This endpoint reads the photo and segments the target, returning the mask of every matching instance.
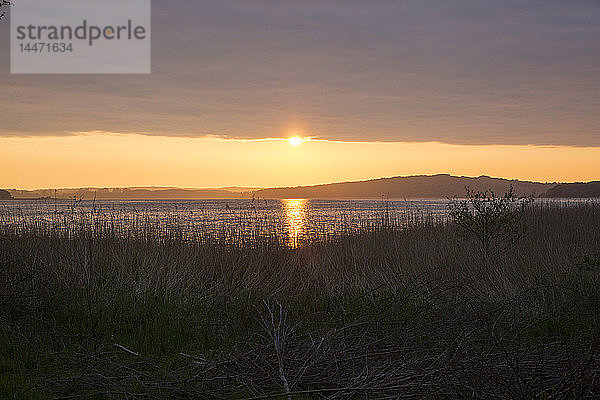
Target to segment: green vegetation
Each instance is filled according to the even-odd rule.
[[[600,367],[600,267],[600,204],[588,203],[569,207],[534,205],[522,209],[518,226],[528,226],[527,232],[483,260],[478,237],[463,234],[466,225],[418,220],[406,228],[374,227],[367,232],[309,244],[294,249],[266,240],[243,246],[224,244],[213,238],[188,242],[167,235],[122,237],[110,231],[111,223],[64,232],[33,223],[17,227],[0,224],[0,398],[38,399],[53,398],[127,399],[148,398],[252,399],[365,398],[440,398],[533,399],[593,398],[600,393],[597,371]]]

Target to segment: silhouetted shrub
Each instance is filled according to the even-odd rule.
[[[530,197],[517,197],[512,186],[503,196],[498,196],[491,190],[473,192],[467,186],[465,199],[452,198],[448,203],[449,215],[453,223],[459,227],[459,232],[463,238],[476,240],[485,256],[489,256],[503,250],[512,245],[525,235],[527,229],[527,225],[523,217],[527,206],[534,200]]]

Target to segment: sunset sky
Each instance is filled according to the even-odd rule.
[[[597,0],[539,1],[322,0],[260,0],[178,1],[152,0],[152,73],[148,75],[10,75],[9,20],[0,21],[0,188],[39,188],[93,186],[180,186],[184,187],[253,186],[286,186],[401,175],[447,173],[472,176],[481,175],[544,181],[577,181],[600,180],[600,4]],[[295,136],[312,139],[293,147],[287,139]]]

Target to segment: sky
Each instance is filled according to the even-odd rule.
[[[10,75],[9,20],[0,21],[0,188],[32,188],[90,186],[289,186],[400,175],[446,173],[475,176],[483,175],[546,181],[600,180],[600,3],[596,0],[553,1],[389,0],[219,0],[152,0],[152,74],[143,75]],[[313,139],[293,147],[285,139],[296,136]]]

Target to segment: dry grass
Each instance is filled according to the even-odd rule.
[[[417,219],[409,226],[388,224],[291,249],[274,235],[240,243],[215,234],[185,241],[175,233],[157,232],[141,223],[136,235],[115,234],[110,221],[96,221],[93,230],[80,225],[69,231],[55,231],[40,223],[0,225],[0,357],[0,397],[31,398],[345,398],[595,398],[600,395],[599,371],[600,247],[600,205],[592,203],[566,207],[537,205],[525,214],[529,232],[512,247],[490,259],[481,257],[475,242],[461,240],[452,223]]]

